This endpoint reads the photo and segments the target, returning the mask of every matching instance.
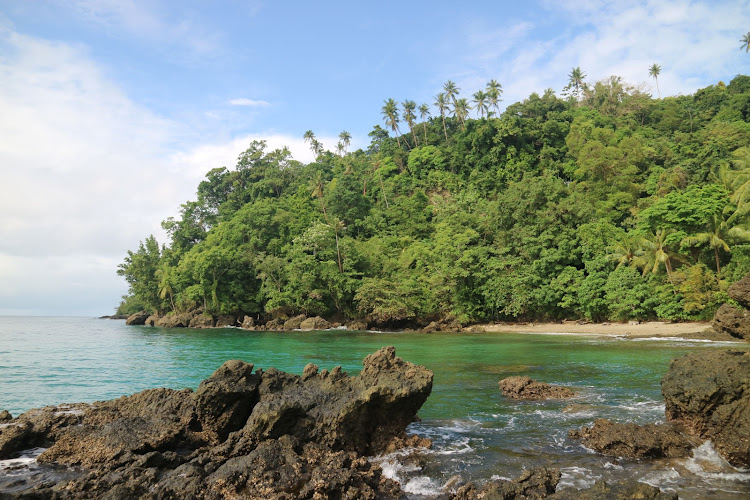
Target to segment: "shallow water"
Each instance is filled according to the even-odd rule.
[[[452,477],[480,481],[495,477],[516,478],[525,467],[558,466],[563,472],[562,485],[581,488],[598,479],[632,477],[679,493],[681,498],[748,498],[750,494],[750,473],[734,470],[717,457],[709,445],[698,448],[694,459],[637,462],[593,454],[567,438],[567,430],[590,424],[597,418],[644,423],[664,421],[660,383],[671,359],[694,351],[729,347],[747,349],[747,344],[672,340],[630,340],[568,335],[490,334],[418,334],[333,331],[323,332],[251,332],[235,329],[196,330],[188,329],[165,330],[147,327],[126,327],[123,321],[80,318],[36,318],[0,317],[0,409],[7,409],[15,416],[31,408],[52,404],[110,399],[153,387],[194,388],[227,359],[242,359],[265,369],[272,367],[299,374],[309,361],[329,370],[339,364],[352,375],[360,371],[362,358],[383,346],[394,345],[402,358],[426,366],[435,372],[434,391],[420,412],[422,422],[411,425],[411,431],[434,439],[434,449],[426,452],[408,452],[378,458],[387,473],[401,481],[407,491],[416,497],[437,492]],[[579,396],[569,401],[517,402],[504,398],[498,390],[497,381],[510,375],[526,375],[542,381],[575,387]],[[0,461],[0,476],[6,474]]]

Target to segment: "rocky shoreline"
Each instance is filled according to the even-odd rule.
[[[46,471],[0,485],[0,498],[355,498],[406,498],[399,484],[387,477],[368,457],[406,447],[430,447],[429,440],[404,433],[431,392],[433,375],[428,369],[397,358],[394,348],[388,346],[365,358],[361,374],[351,378],[338,367],[328,371],[309,364],[299,376],[238,361],[227,361],[195,390],[152,389],[110,401],[49,407],[29,411],[14,419],[6,412],[0,414],[0,460],[6,460],[32,449],[46,449],[35,459]],[[674,360],[662,383],[668,423],[640,425],[597,420],[593,426],[571,431],[571,437],[602,454],[638,458],[683,457],[707,438],[712,440],[717,451],[735,467],[750,468],[750,354],[739,351],[716,351]],[[674,495],[635,481],[596,484],[587,490],[559,489],[560,471],[552,467],[525,471],[514,480],[497,479],[478,485],[455,478],[447,482],[439,499],[520,498],[678,498]],[[570,389],[518,378],[500,384],[512,395],[556,398],[572,396]]]

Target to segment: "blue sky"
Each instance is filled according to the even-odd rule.
[[[741,36],[750,30],[750,1],[477,1],[465,3],[430,1],[324,2],[72,0],[0,1],[0,277],[0,314],[98,315],[110,312],[128,287],[115,273],[117,264],[151,232],[163,239],[159,222],[178,213],[179,204],[193,197],[198,181],[210,168],[233,165],[237,156],[252,139],[266,139],[271,147],[289,146],[298,160],[311,160],[301,135],[309,128],[332,150],[340,130],[351,132],[354,146],[365,146],[372,127],[383,122],[379,111],[386,98],[432,103],[446,80],[454,80],[467,98],[493,78],[503,84],[505,105],[550,88],[560,92],[572,67],[580,66],[590,82],[615,75],[656,94],[647,67],[656,62],[662,67],[659,83],[662,95],[687,94],[705,86],[750,72],[750,55],[739,49]]]

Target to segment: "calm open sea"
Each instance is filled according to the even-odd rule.
[[[227,359],[242,359],[265,369],[272,367],[299,374],[308,362],[330,369],[339,364],[353,376],[360,370],[362,358],[383,346],[394,345],[402,358],[428,367],[436,373],[433,392],[420,413],[422,420],[408,430],[434,439],[433,450],[376,457],[388,475],[397,479],[416,498],[435,493],[454,475],[477,482],[494,477],[516,478],[526,467],[551,466],[562,468],[564,486],[585,487],[600,478],[611,479],[630,477],[678,492],[682,499],[713,498],[750,498],[750,473],[731,468],[716,455],[709,443],[696,449],[693,459],[634,462],[591,453],[567,437],[567,430],[590,424],[598,417],[642,423],[665,421],[659,385],[671,359],[698,350],[732,347],[747,350],[748,344],[670,340],[629,340],[567,335],[374,333],[341,331],[311,332],[252,332],[236,329],[192,330],[125,326],[123,321],[80,318],[0,317],[0,408],[9,410],[15,416],[31,408],[52,404],[106,400],[153,387],[194,388]],[[544,382],[574,386],[580,396],[569,401],[517,402],[503,398],[498,389],[498,380],[513,375],[526,375]]]

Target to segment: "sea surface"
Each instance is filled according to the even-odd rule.
[[[330,370],[338,364],[352,376],[359,372],[363,358],[383,346],[394,345],[400,357],[435,371],[433,392],[419,414],[422,420],[407,430],[434,439],[432,451],[407,450],[374,458],[389,476],[398,480],[415,499],[436,495],[451,477],[480,482],[493,478],[514,478],[531,467],[550,466],[562,469],[562,486],[580,488],[592,485],[598,479],[634,478],[678,493],[681,498],[750,499],[750,471],[735,470],[719,457],[708,442],[694,450],[693,459],[633,461],[594,454],[566,436],[569,429],[592,424],[596,418],[639,423],[664,422],[664,408],[659,385],[672,359],[692,352],[723,348],[750,349],[745,343],[647,339],[641,340],[558,334],[460,333],[433,334],[331,331],[319,332],[254,332],[237,329],[194,330],[125,326],[124,321],[82,318],[0,317],[0,407],[16,416],[32,408],[53,404],[107,400],[153,387],[194,388],[227,359],[243,359],[265,369],[272,367],[299,374],[308,362]],[[519,402],[502,397],[497,381],[512,375],[526,375],[540,381],[571,386],[579,393],[575,399],[563,401]],[[0,461],[0,492],[5,479],[35,465],[33,457],[42,451],[31,450],[14,461]]]

